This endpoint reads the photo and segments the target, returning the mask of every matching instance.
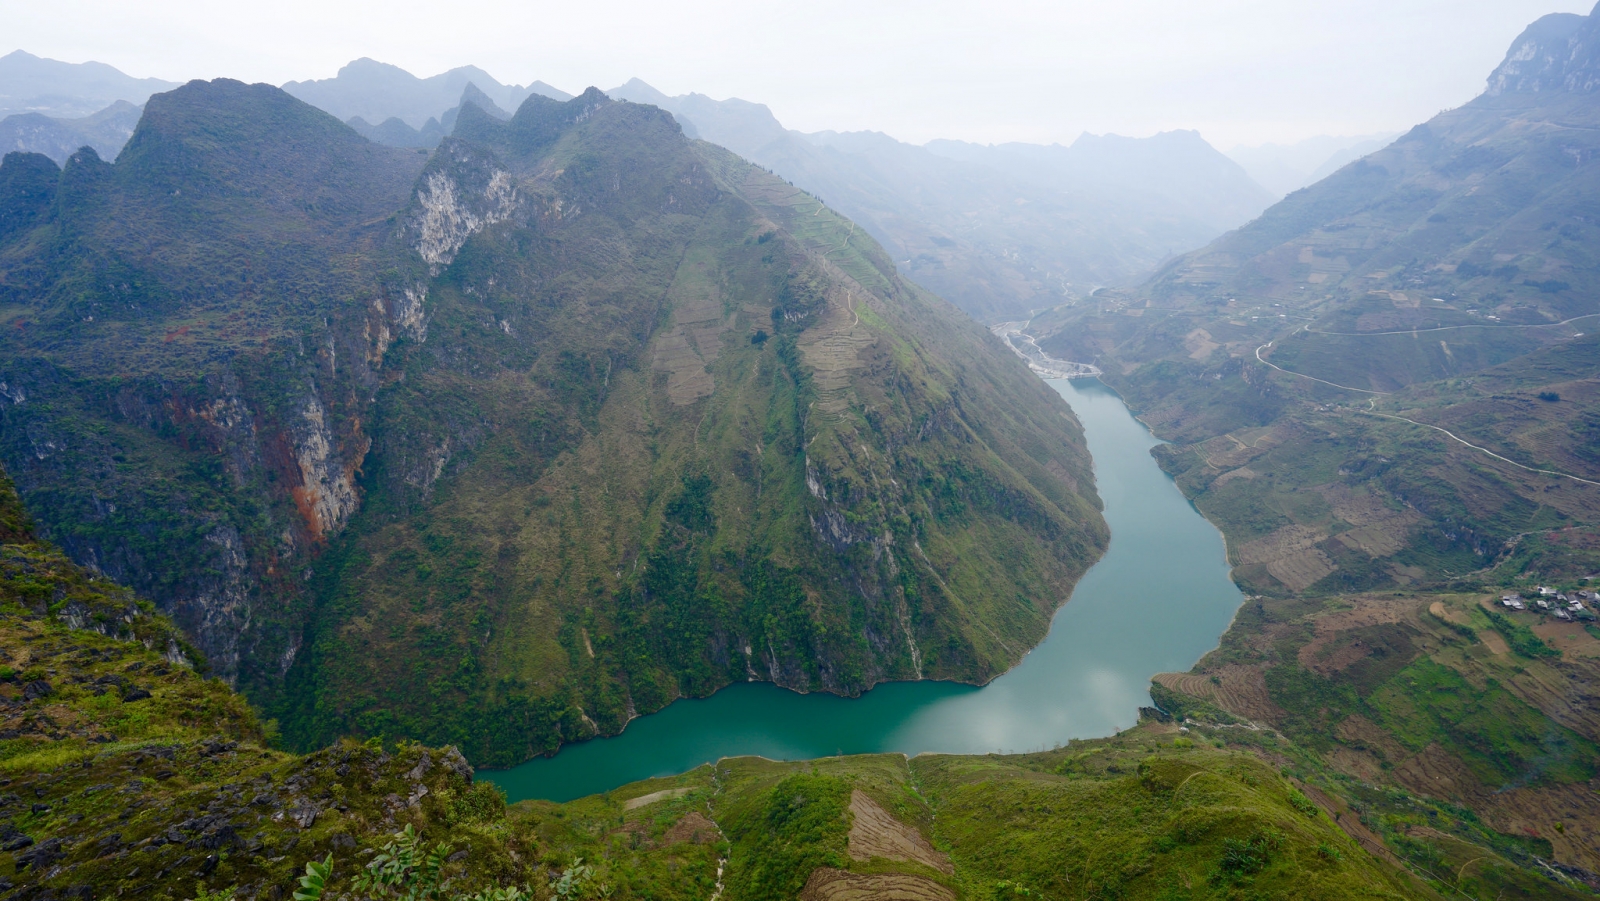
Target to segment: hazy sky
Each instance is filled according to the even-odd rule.
[[[788,4],[748,0],[504,2],[493,0],[281,0],[247,3],[188,0],[0,0],[0,54],[17,48],[66,61],[99,60],[135,75],[180,80],[221,76],[274,83],[333,75],[344,62],[366,55],[426,76],[462,64],[478,64],[506,84],[542,80],[575,93],[590,84],[608,89],[635,75],[672,94],[694,91],[767,103],[787,126],[809,131],[875,129],[918,143],[940,136],[978,141],[1069,141],[1083,130],[1143,136],[1163,129],[1196,128],[1216,146],[1404,129],[1476,95],[1516,34],[1543,13],[1590,11],[1589,0],[995,0],[980,3],[943,0],[808,0]]]

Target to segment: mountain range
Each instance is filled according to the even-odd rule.
[[[343,734],[452,737],[478,761],[514,762],[578,738],[617,732],[631,717],[747,678],[854,695],[885,679],[987,680],[1020,660],[1106,542],[1083,436],[1066,405],[978,323],[902,278],[874,241],[807,193],[713,145],[688,140],[668,113],[589,92],[564,103],[533,94],[505,122],[469,101],[436,151],[383,147],[280,89],[218,79],[155,95],[114,165],[86,147],[59,168],[43,155],[10,153],[0,168],[0,456],[46,533],[73,556],[159,600],[223,674],[277,716],[291,740],[309,747]]]
[[[416,850],[415,829],[452,842],[394,881],[413,893],[529,881],[532,897],[789,898],[1590,897],[1600,888],[1600,619],[1600,425],[1597,14],[1541,18],[1514,42],[1482,94],[1293,192],[1244,225],[1111,288],[1037,287],[1031,265],[1103,237],[1097,265],[1150,252],[1151,222],[1192,225],[1243,195],[1238,169],[1190,133],[1081,139],[1069,147],[908,145],[878,134],[795,134],[755,103],[658,95],[643,83],[505,107],[471,82],[427,123],[342,121],[272,87],[217,80],[154,95],[115,164],[86,147],[65,159],[11,152],[0,166],[0,457],[54,548],[37,536],[0,476],[0,757],[8,773],[0,841],[29,900],[239,886],[246,897],[278,897],[301,861],[335,860],[330,886]],[[1157,674],[1137,729],[1028,755],[732,760],[566,804],[505,805],[456,752],[410,741],[460,742],[473,762],[506,763],[624,727],[632,717],[742,679],[851,695],[888,678],[983,680],[1018,660],[1107,539],[1077,423],[1003,345],[906,276],[944,284],[978,316],[1018,315],[1045,354],[1092,364],[1165,443],[1152,454],[1220,531],[1245,600],[1219,645],[1189,672]],[[917,235],[951,254],[943,269],[901,253]],[[208,665],[276,719],[266,724],[223,684],[197,677]],[[1006,244],[1036,225],[1054,230],[1057,248]],[[963,245],[945,229],[956,209],[979,226]]]
[[[118,100],[99,112],[79,118],[54,118],[35,112],[13,114],[0,120],[0,148],[7,152],[16,151],[42,153],[60,165],[81,147],[90,146],[101,156],[114,159],[131,136],[142,113],[142,107],[123,100]]]
[[[1070,146],[1013,144],[991,147],[939,140],[921,148],[877,133],[803,133],[786,130],[765,106],[736,99],[715,101],[698,93],[670,98],[636,79],[608,92],[615,98],[657,106],[672,113],[688,134],[724,146],[833,204],[888,249],[901,271],[982,320],[1017,318],[1107,285],[1127,284],[1175,253],[1202,243],[1251,219],[1271,202],[1272,195],[1193,132],[1172,132],[1145,139],[1084,135]],[[394,66],[362,58],[347,65],[332,79],[286,83],[283,90],[344,120],[365,137],[391,146],[430,149],[451,133],[463,102],[505,118],[530,94],[566,100],[570,96],[539,81],[525,87],[503,85],[477,67],[462,67],[423,80]],[[13,148],[46,152],[61,162],[75,139],[92,145],[107,160],[120,148],[102,137],[88,142],[77,136],[90,124],[19,122],[0,125]]]
[[[1293,194],[1241,229],[1173,261],[1137,290],[1104,293],[1095,305],[1059,310],[1037,324],[1058,356],[1100,361],[1159,429],[1197,444],[1242,429],[1275,428],[1275,442],[1289,441],[1283,416],[1296,421],[1294,445],[1328,431],[1330,410],[1347,406],[1341,441],[1371,441],[1373,430],[1424,437],[1396,416],[1447,428],[1470,423],[1468,440],[1511,460],[1491,477],[1464,463],[1496,465],[1467,448],[1428,438],[1429,456],[1407,455],[1364,470],[1344,463],[1338,480],[1379,506],[1332,520],[1359,527],[1396,509],[1395,540],[1365,547],[1335,540],[1322,510],[1281,517],[1282,535],[1244,555],[1261,561],[1242,570],[1258,590],[1302,590],[1316,584],[1377,587],[1461,574],[1493,560],[1506,540],[1549,523],[1591,521],[1600,514],[1587,482],[1538,475],[1542,469],[1598,481],[1585,357],[1600,317],[1594,197],[1600,196],[1599,113],[1588,91],[1594,17],[1559,15],[1541,19],[1520,36],[1480,97],[1412,129],[1394,143]],[[1215,485],[1238,500],[1269,489],[1267,481],[1244,478]],[[1306,392],[1319,405],[1305,409],[1295,399]]]
[[[106,64],[92,62],[73,64],[41,58],[18,49],[0,58],[0,118],[19,113],[35,113],[54,118],[78,119],[103,110],[119,101],[139,106],[152,94],[177,88],[177,83],[154,78],[133,78]]]
[[[1346,165],[1389,144],[1399,134],[1388,133],[1359,136],[1319,136],[1286,145],[1270,143],[1256,146],[1237,146],[1226,152],[1228,157],[1241,165],[1254,180],[1280,197],[1320,181]]]
[[[332,78],[289,82],[282,85],[284,91],[343,120],[358,117],[377,124],[396,117],[409,126],[420,130],[429,119],[440,119],[448,109],[458,106],[464,90],[470,85],[491,102],[504,109],[516,110],[528,96],[537,95],[564,101],[573,96],[538,80],[526,85],[503,85],[485,71],[474,66],[461,66],[427,78],[420,78],[398,67],[362,57],[346,65]]]
[[[834,204],[888,249],[907,275],[984,321],[1019,318],[1106,285],[1129,283],[1168,257],[1250,220],[1271,202],[1271,195],[1193,132],[1176,132],[1145,139],[1085,135],[1069,147],[1013,144],[989,147],[940,140],[921,148],[873,132],[804,134],[785,129],[765,106],[735,99],[719,101],[697,94],[669,97],[636,79],[610,91],[611,96],[667,109],[697,136],[730,149]]]

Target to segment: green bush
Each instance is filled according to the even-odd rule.
[[[448,819],[451,824],[495,822],[504,818],[506,807],[506,797],[504,791],[496,784],[485,781],[475,782],[464,794],[448,799]]]
[[[1299,790],[1291,789],[1289,795],[1289,802],[1300,812],[1308,816],[1315,817],[1319,812],[1320,808],[1309,798]]]
[[[1271,863],[1273,853],[1282,847],[1283,837],[1272,830],[1264,830],[1244,840],[1230,838],[1224,839],[1224,849],[1216,875],[1219,881],[1240,881],[1258,873]]]

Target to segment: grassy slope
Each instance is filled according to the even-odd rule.
[[[247,897],[283,897],[302,861],[372,842],[408,822],[469,852],[451,868],[477,883],[526,879],[530,871],[521,840],[504,825],[500,796],[490,787],[471,788],[470,769],[456,753],[409,746],[389,750],[347,742],[306,757],[273,750],[253,709],[225,683],[195,671],[199,659],[171,623],[126,589],[78,568],[52,546],[35,539],[9,480],[0,475],[0,718],[0,861],[0,884],[18,898],[134,896],[157,899],[193,898],[197,883],[215,889],[238,885]]]
[[[524,801],[512,814],[531,818],[568,853],[602,861],[616,884],[638,879],[640,867],[628,852],[658,842],[675,821],[694,812],[715,820],[726,858],[725,896],[742,899],[813,897],[818,867],[877,878],[896,877],[901,896],[979,898],[1016,896],[1058,898],[1272,897],[1291,888],[1309,898],[1426,897],[1426,891],[1366,853],[1276,771],[1253,756],[1183,739],[1170,727],[1147,727],[1105,741],[1079,742],[1057,751],[1033,755],[966,757],[861,756],[788,763],[738,757],[672,779],[652,780],[560,806]],[[858,859],[848,854],[846,837],[854,819],[846,810],[852,791],[864,792],[896,819],[922,833],[953,866],[948,873],[911,859]],[[676,788],[688,793],[628,812],[624,799]]]
[[[1461,891],[1472,897],[1580,897],[1600,888],[1597,861],[1585,836],[1594,834],[1600,809],[1593,799],[1600,758],[1593,707],[1600,643],[1578,625],[1525,614],[1513,618],[1489,612],[1486,594],[1373,594],[1343,596],[1318,602],[1262,599],[1247,605],[1221,645],[1190,673],[1158,676],[1154,694],[1163,706],[1202,721],[1253,722],[1276,729],[1293,742],[1303,775],[1354,810],[1375,846],[1386,849],[1444,893]],[[1481,862],[1468,873],[1462,867],[1474,858]]]

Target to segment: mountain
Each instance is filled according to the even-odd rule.
[[[890,678],[985,681],[1019,661],[1107,541],[1087,454],[1071,410],[993,336],[946,303],[901,279],[878,245],[815,198],[714,146],[686,139],[667,113],[590,92],[564,103],[533,95],[505,122],[469,102],[434,153],[381,146],[277,88],[218,80],[155,96],[114,165],[83,149],[60,170],[40,155],[9,154],[0,168],[0,456],[48,534],[72,556],[156,599],[218,669],[272,713],[299,747],[349,733],[456,741],[477,761],[507,763],[622,726],[635,715],[748,678],[852,695]]]
[[[1543,94],[1591,94],[1600,89],[1600,42],[1595,34],[1600,27],[1592,11],[1590,16],[1571,14],[1553,14],[1540,18],[1519,36],[1503,62],[1489,77],[1488,96]]]
[[[986,146],[952,141],[931,141],[927,146],[934,154],[980,164],[1071,195],[1087,195],[1108,203],[1131,204],[1182,222],[1195,231],[1219,234],[1257,216],[1271,199],[1239,165],[1216,151],[1196,131],[1172,131],[1141,139],[1112,135],[1081,135],[1071,146],[1012,144]]]
[[[1269,194],[1192,132],[1169,133],[1148,139],[1084,136],[1068,148],[1016,144],[992,148],[941,140],[920,148],[873,132],[804,134],[784,129],[767,107],[736,99],[716,101],[697,93],[671,98],[636,79],[609,92],[612,97],[666,108],[696,136],[731,149],[833,204],[887,248],[905,274],[983,320],[1025,318],[1031,310],[1055,306],[1065,298],[1086,296],[1099,286],[1130,282],[1175,253],[1203,243],[1251,218],[1272,201]]]
[[[142,108],[120,99],[100,112],[78,119],[51,118],[39,113],[20,113],[0,119],[0,148],[7,152],[18,151],[44,154],[61,166],[80,147],[90,146],[103,158],[114,159],[131,136],[142,113]]]
[[[1599,41],[1592,16],[1546,16],[1519,37],[1479,98],[1419,125],[1390,145],[1289,196],[1248,225],[1172,262],[1138,290],[1103,294],[1096,309],[1058,311],[1038,322],[1046,351],[1068,359],[1099,359],[1153,425],[1197,448],[1224,435],[1271,428],[1271,441],[1251,441],[1249,472],[1270,468],[1282,478],[1229,477],[1219,458],[1172,451],[1171,464],[1190,473],[1200,506],[1262,541],[1235,548],[1241,578],[1260,592],[1446,581],[1500,561],[1518,535],[1595,521],[1600,463],[1588,450],[1600,406],[1588,388],[1600,278],[1596,198],[1600,196],[1600,107],[1585,71]],[[1322,491],[1331,506],[1311,505],[1261,521],[1257,512],[1310,479],[1337,475]],[[1344,528],[1379,527],[1393,537],[1368,545],[1336,538]],[[1272,459],[1301,461],[1284,470]]]
[[[34,113],[53,118],[75,119],[90,116],[120,101],[138,106],[143,104],[150,95],[178,87],[177,83],[153,78],[133,78],[108,65],[95,62],[75,64],[42,58],[17,50],[0,58],[0,119],[13,114]]]
[[[1318,136],[1287,145],[1271,144],[1233,147],[1226,155],[1244,168],[1251,178],[1280,197],[1319,181],[1346,165],[1389,144],[1399,134],[1381,134],[1361,136]]]
[[[346,123],[371,141],[395,147],[430,148],[436,147],[453,128],[461,106],[470,103],[474,104],[481,110],[502,121],[510,119],[512,114],[503,110],[470,81],[464,89],[458,105],[448,110],[439,118],[431,118],[419,129],[413,128],[397,117],[391,117],[377,125],[370,124],[359,116],[353,116]]]
[[[413,128],[398,117],[391,117],[375,125],[358,116],[351,116],[345,124],[372,142],[394,147],[431,149],[444,139],[446,132],[437,119],[431,118],[420,128]]]
[[[412,128],[423,130],[429,119],[440,119],[447,110],[458,104],[464,90],[471,84],[500,108],[515,109],[528,97],[535,95],[561,100],[569,100],[572,96],[538,80],[526,86],[501,84],[486,72],[474,66],[463,66],[426,78],[419,78],[396,66],[364,58],[345,64],[333,78],[287,82],[282,87],[286,92],[343,120],[358,117],[370,123],[383,123],[390,118],[397,118]]]

